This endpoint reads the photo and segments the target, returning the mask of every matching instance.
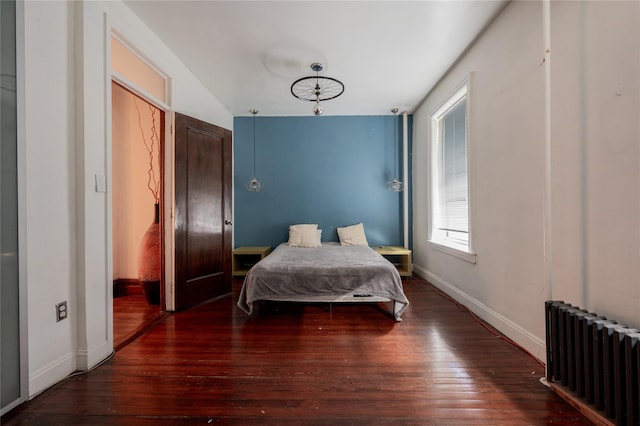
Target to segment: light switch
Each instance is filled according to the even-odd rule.
[[[95,191],[98,192],[106,192],[106,179],[105,175],[96,174],[95,177]]]

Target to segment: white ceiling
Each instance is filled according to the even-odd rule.
[[[208,1],[124,0],[128,7],[142,19],[235,116],[250,115],[249,109],[257,108],[260,115],[277,116],[311,115],[313,103],[299,100],[291,96],[290,85],[300,77],[316,74],[309,68],[312,62],[320,62],[325,67],[320,75],[336,78],[344,83],[345,91],[340,97],[322,103],[325,115],[374,115],[389,114],[392,106],[411,113],[463,51],[504,6],[508,0],[434,1]]]

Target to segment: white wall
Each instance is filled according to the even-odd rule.
[[[109,44],[109,24],[115,27],[172,78],[172,89],[169,103],[175,110],[226,128],[232,128],[232,116],[216,99],[133,13],[120,2],[77,1],[33,2],[24,3],[25,51],[17,53],[25,58],[25,171],[26,246],[20,254],[26,258],[26,275],[20,284],[27,287],[28,321],[28,360],[29,380],[28,393],[32,396],[58,381],[72,371],[90,367],[106,357],[112,351],[111,312],[112,283],[108,193],[95,192],[94,175],[105,175],[110,183],[110,174],[107,167],[107,153],[110,149],[107,107],[109,96],[108,63],[105,52]],[[69,300],[69,318],[56,324],[54,304],[62,300]]]
[[[640,30],[640,2],[552,2],[552,105],[552,234],[553,252],[551,297],[577,305],[635,327],[640,327]]]
[[[544,300],[563,299],[640,327],[638,264],[639,225],[638,158],[638,98],[639,4],[635,2],[557,2],[551,2],[550,27],[544,24],[543,2],[512,2],[432,92],[414,114],[414,199],[414,259],[416,271],[458,299],[536,356],[544,361]],[[471,222],[477,261],[475,265],[433,249],[427,241],[429,163],[428,140],[430,111],[469,73],[471,77],[470,114]],[[547,134],[546,113],[551,113],[551,131]],[[546,55],[545,36],[550,39],[551,53]],[[545,99],[546,88],[550,88],[550,97]]]
[[[26,237],[26,250],[21,251],[20,256],[26,256],[27,276],[21,278],[21,285],[27,285],[28,304],[29,394],[33,394],[75,369],[75,350],[77,346],[75,321],[76,315],[76,271],[75,154],[74,150],[75,114],[73,103],[74,83],[73,9],[70,4],[62,2],[25,2],[25,50],[24,55],[25,77],[25,101]],[[71,319],[56,323],[54,304],[67,299]]]

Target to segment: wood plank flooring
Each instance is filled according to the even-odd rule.
[[[113,299],[113,308],[114,328],[113,332],[114,346],[115,350],[118,350],[137,338],[151,327],[162,320],[168,315],[160,309],[160,305],[149,305],[146,301],[144,296],[141,293],[118,297]]]
[[[249,318],[235,306],[240,283],[235,281],[233,295],[193,309],[171,315],[151,330],[117,352],[114,358],[90,373],[70,378],[2,417],[2,425],[30,424],[63,425],[229,424],[240,425],[539,425],[543,424],[586,425],[592,424],[571,406],[539,382],[545,368],[524,352],[491,333],[462,308],[446,298],[423,280],[414,278],[403,281],[410,304],[402,322],[397,323],[376,305],[337,305],[330,311],[326,305],[266,304],[255,317]]]

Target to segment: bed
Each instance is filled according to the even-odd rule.
[[[368,246],[344,246],[339,243],[326,242],[315,248],[299,247],[292,247],[287,243],[280,244],[273,252],[250,269],[244,281],[237,306],[250,316],[253,312],[255,303],[259,301],[284,301],[316,303],[391,302],[393,306],[390,310],[395,321],[402,321],[401,317],[408,306],[409,302],[404,293],[401,279],[395,266]]]

